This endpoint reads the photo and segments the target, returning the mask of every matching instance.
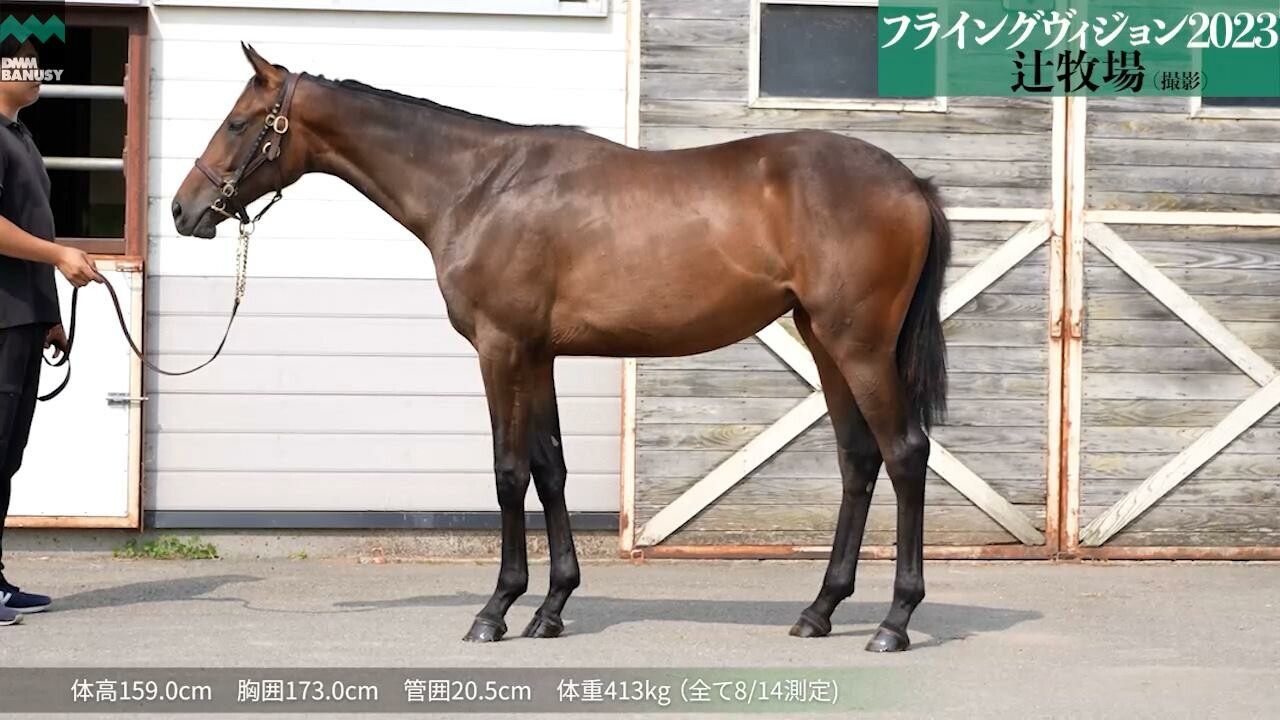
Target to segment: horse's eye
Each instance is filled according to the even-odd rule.
[[[228,131],[234,134],[238,134],[244,131],[247,126],[247,121],[243,120],[233,120],[228,123]]]

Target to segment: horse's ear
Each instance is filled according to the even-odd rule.
[[[250,45],[242,42],[241,46],[246,58],[253,68],[257,79],[266,84],[271,84],[280,79],[284,73],[283,68],[273,65],[265,59]]]

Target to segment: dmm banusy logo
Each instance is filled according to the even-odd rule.
[[[12,1],[0,0],[0,45],[5,46],[6,51],[0,59],[0,81],[55,82],[60,80],[63,70],[46,67],[41,61],[42,47],[54,42],[65,43],[67,32],[65,21],[65,2]]]

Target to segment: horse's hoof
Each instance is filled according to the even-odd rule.
[[[866,650],[870,652],[899,652],[909,650],[910,642],[908,637],[905,633],[881,626],[876,634],[867,644]]]
[[[829,620],[808,609],[801,612],[800,618],[793,626],[790,631],[791,636],[806,638],[819,637],[824,637],[830,634],[832,626]]]
[[[464,637],[463,641],[480,643],[487,642],[495,642],[501,640],[507,630],[505,623],[497,620],[497,622],[477,616],[470,630]]]
[[[523,633],[525,638],[557,638],[563,633],[565,627],[563,622],[558,616],[542,614],[538,612],[533,617]]]

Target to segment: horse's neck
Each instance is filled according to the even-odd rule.
[[[492,161],[493,132],[478,121],[457,117],[441,111],[409,105],[395,100],[354,95],[335,88],[320,87],[316,114],[309,124],[319,146],[313,158],[313,170],[334,175],[349,183],[430,246],[431,234],[440,212],[460,189],[467,187]]]

